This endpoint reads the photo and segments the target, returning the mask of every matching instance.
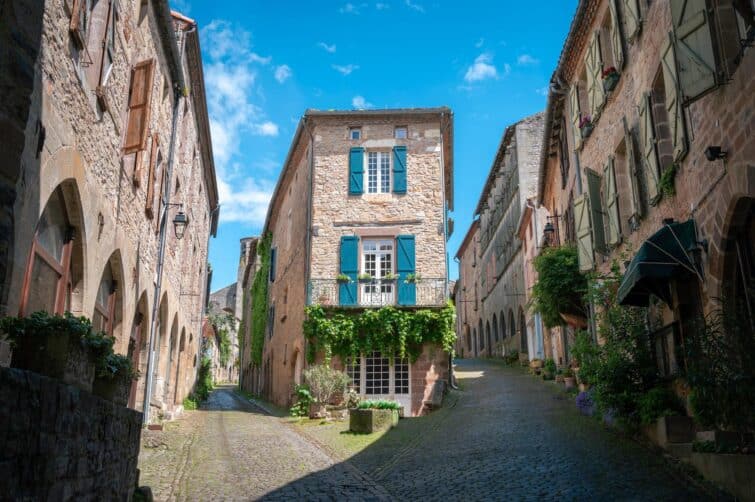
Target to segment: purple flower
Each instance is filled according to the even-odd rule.
[[[582,414],[590,416],[594,413],[594,403],[591,394],[588,392],[580,392],[577,396],[575,401],[578,409]]]

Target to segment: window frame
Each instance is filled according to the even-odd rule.
[[[348,131],[348,136],[349,140],[356,141],[361,140],[362,138],[362,128],[360,127],[350,127]],[[357,133],[357,137],[354,137],[354,133]]]
[[[363,185],[364,189],[363,193],[369,195],[388,194],[392,193],[393,187],[393,163],[392,152],[387,150],[365,150],[364,155],[364,162],[366,166],[363,173]],[[375,171],[376,180],[375,191],[371,191],[369,179],[370,177],[370,156],[374,154],[376,156],[375,165]],[[387,163],[384,165],[382,160],[387,160]]]
[[[395,127],[394,128],[394,139],[408,139],[408,126],[397,126]],[[404,136],[400,137],[398,133],[399,133],[400,129],[404,131]]]
[[[104,332],[109,336],[113,335],[115,312],[115,304],[117,288],[117,281],[112,278],[112,267],[111,270],[111,286],[106,305],[101,304],[98,300],[98,294],[95,295],[94,310],[93,314],[99,314],[102,318],[104,322]],[[99,288],[102,284],[102,278],[96,292],[99,293]],[[110,262],[106,266],[111,267]]]
[[[389,238],[371,238],[360,240],[360,246],[359,269],[361,274],[367,274],[367,255],[374,255],[374,274],[370,272],[373,278],[373,281],[360,285],[359,292],[359,305],[372,305],[376,302],[381,305],[393,304],[397,299],[397,289],[391,281],[382,281],[387,274],[396,274],[396,244],[395,239]],[[383,268],[384,262],[382,258],[387,255],[390,256],[389,263],[389,271]],[[375,244],[375,250],[366,250],[366,244]],[[384,245],[390,245],[390,249],[385,250],[380,248]],[[368,301],[368,299],[375,299],[375,301]],[[376,299],[374,295],[378,295]]]
[[[352,377],[348,388],[353,388],[359,395],[371,398],[391,398],[405,400],[405,404],[411,404],[412,382],[412,365],[408,357],[403,359],[396,357],[385,356],[377,350],[369,354],[361,354],[354,361],[350,358],[344,361],[344,371]],[[386,359],[388,369],[387,392],[367,392],[368,366],[368,359]],[[356,369],[360,370],[358,374],[350,374]],[[354,383],[358,381],[358,388]],[[398,389],[406,392],[397,392]],[[381,386],[381,390],[385,388]]]

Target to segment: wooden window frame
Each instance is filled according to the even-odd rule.
[[[105,321],[105,333],[109,336],[113,335],[115,307],[116,294],[117,290],[117,281],[114,280],[107,300],[107,305],[101,305],[95,298],[94,310],[102,316]]]
[[[69,226],[67,230],[66,241],[63,246],[60,262],[46,250],[38,241],[38,232],[35,232],[29,257],[24,275],[19,310],[19,316],[22,317],[27,314],[26,309],[28,304],[31,285],[31,279],[34,266],[37,256],[53,269],[59,276],[55,286],[56,290],[55,299],[52,313],[59,315],[64,313],[66,305],[66,300],[71,289],[71,269],[73,237],[73,228]]]
[[[127,104],[128,108],[127,111],[126,124],[124,130],[124,139],[123,154],[133,153],[146,148],[146,142],[148,135],[149,125],[151,114],[151,110],[152,90],[154,82],[155,60],[151,58],[140,62],[132,67],[131,72]],[[136,106],[132,106],[131,100],[135,85],[135,80],[136,72],[141,68],[147,66],[145,78],[145,98],[143,103]],[[133,111],[144,107],[143,129],[140,131],[141,135],[138,142],[131,144],[128,143],[129,137],[129,132],[133,118]]]

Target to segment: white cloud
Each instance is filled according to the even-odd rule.
[[[288,65],[284,64],[277,67],[274,75],[276,79],[279,83],[283,83],[292,76],[292,70]]]
[[[503,67],[504,69],[504,76],[508,76],[511,72],[511,65],[507,63],[504,63]]]
[[[407,7],[418,12],[422,13],[426,12],[423,6],[419,4],[414,3],[410,0],[405,0],[405,3]]]
[[[336,46],[335,44],[329,45],[324,42],[320,42],[319,41],[318,46],[326,51],[326,52],[331,53],[335,53],[336,51]]]
[[[352,73],[354,71],[359,68],[359,66],[354,64],[342,65],[335,65],[335,64],[331,66],[339,72],[344,75],[348,75]]]
[[[373,104],[366,101],[364,97],[360,95],[352,97],[352,105],[355,109],[360,110],[368,109],[373,107]]]
[[[475,46],[476,48],[480,48],[483,46],[484,42],[484,38],[480,37],[476,43],[475,42]]]
[[[381,2],[377,2],[379,3],[376,3],[375,8],[378,10],[384,10],[389,8],[390,6],[389,4]]]
[[[539,63],[539,60],[528,54],[521,54],[517,59],[517,64],[522,65],[535,65]]]
[[[240,146],[245,136],[275,136],[279,134],[279,126],[269,118],[258,104],[262,91],[257,78],[258,64],[268,64],[272,57],[262,57],[252,51],[251,34],[225,21],[214,20],[201,30],[201,37],[205,49],[204,68],[208,107],[221,206],[221,220],[258,225],[263,223],[274,180],[250,178],[247,160],[241,158]],[[273,173],[265,172],[269,178]]]
[[[359,4],[359,5],[348,2],[342,6],[338,11],[343,14],[348,14],[359,15],[362,8],[366,7],[366,3]]]
[[[545,86],[535,90],[536,93],[542,96],[547,96],[549,92],[549,86]]]
[[[279,131],[278,125],[270,121],[266,121],[261,123],[255,124],[252,125],[252,130],[257,134],[263,136],[278,136]]]
[[[484,53],[477,57],[472,65],[468,67],[464,77],[465,81],[470,83],[490,79],[498,79],[498,73],[496,69],[492,64],[492,55]]]

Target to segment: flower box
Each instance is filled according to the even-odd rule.
[[[56,379],[77,387],[88,392],[92,392],[92,386],[95,374],[95,359],[79,335],[65,332],[52,332],[40,335],[27,332],[26,336],[18,337],[12,355],[11,367],[27,370]]]
[[[351,409],[349,412],[349,428],[351,432],[367,434],[390,429],[398,424],[399,416],[399,410],[395,409],[371,409]]]
[[[580,132],[583,139],[584,139],[588,138],[591,134],[593,130],[594,126],[590,123],[589,123],[587,124],[586,124],[580,128]]]

